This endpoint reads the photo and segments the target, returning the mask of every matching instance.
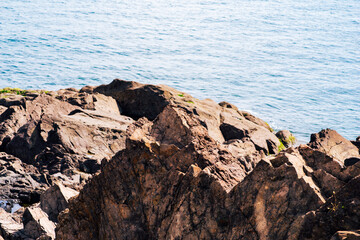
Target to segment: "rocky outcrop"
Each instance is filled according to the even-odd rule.
[[[320,144],[321,148],[312,143],[283,151],[274,157],[265,155],[271,153],[278,153],[278,140],[267,128],[247,119],[233,105],[222,103],[217,106],[211,100],[200,101],[180,93],[172,94],[159,114],[151,121],[138,114],[139,120],[128,127],[128,137],[125,150],[121,151],[112,159],[102,165],[101,173],[95,177],[86,185],[77,198],[70,202],[69,209],[60,215],[57,231],[57,239],[307,239],[304,233],[309,229],[310,214],[324,208],[333,197],[334,193],[346,189],[359,174],[357,164],[349,165],[344,164],[345,159],[340,155],[351,156],[338,150],[338,154],[323,150],[332,148],[335,135],[329,131],[323,135],[328,140]],[[339,228],[334,228],[332,232],[324,232],[324,237],[331,238]],[[144,87],[131,84],[132,88],[138,89]],[[356,215],[355,207],[349,211]]]
[[[121,115],[117,103],[113,98],[98,94],[91,95],[71,89],[54,92],[42,93],[36,93],[24,96],[20,95],[13,95],[0,102],[5,109],[0,116],[0,150],[4,152],[1,158],[1,167],[7,169],[8,178],[1,177],[7,183],[14,182],[7,187],[18,186],[29,186],[35,191],[44,190],[43,185],[48,186],[58,180],[69,186],[79,189],[86,179],[92,174],[98,171],[102,158],[110,158],[117,152],[125,147],[125,132],[128,125],[133,122],[131,118]],[[9,197],[18,198],[15,193]],[[21,179],[19,183],[15,183],[15,179]],[[32,192],[26,188],[25,192]],[[8,196],[3,193],[3,198]],[[10,161],[10,157],[16,159]],[[39,193],[36,200],[39,201]],[[33,174],[29,177],[24,175]]]
[[[345,139],[330,128],[313,135],[308,145],[293,146],[293,135],[288,131],[279,131],[276,136],[267,123],[227,102],[216,103],[209,99],[199,100],[187,94],[163,85],[156,86],[118,80],[109,84],[96,87],[87,86],[80,90],[66,89],[53,92],[37,92],[23,96],[16,96],[0,101],[0,137],[2,154],[0,158],[2,193],[6,198],[19,199],[26,193],[30,203],[40,202],[12,214],[2,211],[0,215],[0,235],[5,239],[54,239],[101,239],[331,239],[343,239],[356,237],[360,228],[359,198],[360,156],[356,144]]]

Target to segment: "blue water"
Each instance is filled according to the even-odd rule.
[[[335,129],[345,137],[353,139],[360,134],[360,0],[354,0],[216,0],[136,0],[130,1],[102,0],[0,0],[0,87],[7,86],[38,89],[55,89],[107,83],[116,78],[156,84],[166,84],[190,93],[199,98],[211,98],[217,101],[225,100],[233,103],[241,109],[249,111],[269,122],[276,129],[290,129],[302,141],[308,141],[310,134],[327,127]]]

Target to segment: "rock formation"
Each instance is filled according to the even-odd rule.
[[[0,130],[1,149],[0,166],[4,175],[0,175],[0,182],[13,181],[0,193],[5,197],[35,204],[27,208],[21,208],[15,213],[0,212],[0,235],[5,239],[78,239],[309,239],[358,239],[360,228],[360,155],[356,143],[346,140],[333,130],[327,129],[312,135],[309,145],[292,146],[294,138],[288,131],[281,131],[276,136],[266,122],[225,102],[217,103],[209,99],[199,100],[187,94],[163,85],[156,86],[118,80],[109,84],[96,87],[87,86],[80,90],[70,89],[44,93],[35,92],[27,96],[13,96],[1,101]]]

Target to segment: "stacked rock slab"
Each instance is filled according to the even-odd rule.
[[[131,118],[121,115],[117,103],[113,98],[100,94],[93,94],[81,93],[77,90],[68,89],[55,92],[41,92],[29,93],[25,96],[19,95],[11,95],[1,98],[0,104],[3,108],[0,117],[0,154],[1,168],[6,168],[8,179],[5,179],[3,174],[0,178],[7,182],[7,188],[13,189],[12,193],[2,194],[3,198],[14,198],[28,204],[38,202],[40,193],[54,182],[62,181],[64,185],[79,189],[91,175],[99,170],[102,158],[110,158],[117,152],[125,147],[125,132],[128,125],[133,122]]]

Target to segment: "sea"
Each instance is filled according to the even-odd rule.
[[[346,138],[353,140],[360,135],[360,0],[131,0],[0,0],[0,87],[17,87],[25,89],[45,89],[54,90],[71,87],[80,88],[84,86],[106,84],[117,78],[151,84],[165,84],[191,94],[199,99],[210,98],[218,102],[225,101],[235,104],[239,109],[248,111],[268,122],[275,130],[288,129],[303,143],[308,142],[311,134],[326,128],[333,128]]]

